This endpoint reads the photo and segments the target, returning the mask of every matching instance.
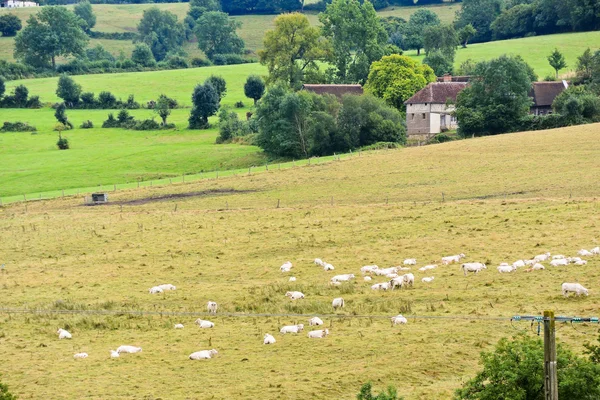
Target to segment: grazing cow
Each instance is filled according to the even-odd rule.
[[[473,262],[475,263],[465,263],[461,265],[461,269],[463,270],[465,276],[466,276],[468,271],[469,272],[477,273],[486,268],[485,264],[477,262]]]
[[[582,293],[583,294],[588,297],[588,289],[587,289],[580,284],[578,283],[563,283],[562,286],[562,293],[565,297],[570,293],[575,293],[579,297]]]
[[[432,276],[430,277],[426,277],[422,278],[422,282],[425,283],[431,283],[434,279],[434,277]]]
[[[212,314],[216,314],[218,306],[218,304],[217,303],[213,301],[209,301],[207,304],[207,308],[208,312]]]
[[[326,337],[329,333],[329,330],[327,329],[323,329],[325,330],[316,330],[308,332],[308,337],[311,338],[322,338]]]
[[[217,350],[213,349],[211,350],[204,350],[192,353],[189,357],[190,360],[195,360],[210,359],[214,356],[218,354]]]
[[[303,324],[299,324],[295,325],[285,326],[280,329],[280,333],[282,334],[291,333],[298,333],[303,330],[304,326]]]
[[[534,261],[538,262],[547,261],[550,257],[551,253],[548,252],[543,254],[537,255],[534,257]]]
[[[332,302],[332,306],[334,309],[335,310],[339,308],[343,308],[345,304],[344,299],[340,297],[341,298],[334,298]]]
[[[289,272],[292,268],[292,264],[289,260],[282,265],[280,267],[281,272]]]
[[[393,325],[402,324],[407,324],[407,319],[403,316],[400,314],[396,316],[391,318]]]
[[[57,331],[57,334],[60,336],[57,338],[62,339],[71,339],[72,337],[71,333],[61,328],[60,327]]]
[[[318,317],[314,317],[309,320],[309,326],[318,326],[323,325],[323,321]]]
[[[199,327],[204,329],[213,328],[215,326],[213,322],[207,320],[197,319],[195,322]]]
[[[172,291],[176,290],[176,286],[175,286],[171,284],[163,284],[156,286],[164,291]]]
[[[156,286],[149,289],[149,293],[152,294],[163,293],[163,289],[157,286]]]
[[[298,291],[289,291],[287,292],[286,292],[285,296],[289,297],[291,300],[304,299],[305,297],[303,293]]]
[[[267,334],[264,335],[263,344],[267,345],[268,344],[275,344],[276,342],[275,338],[271,335],[267,333]]]
[[[140,347],[133,346],[129,345],[121,345],[123,346],[119,346],[116,351],[120,354],[121,353],[137,353],[142,352],[142,348]]]
[[[453,263],[458,263],[461,259],[465,257],[465,254],[461,253],[462,254],[457,255],[442,257],[442,264],[447,265]]]
[[[410,259],[405,259],[403,262],[404,265],[416,265],[417,263],[416,259],[412,258]]]

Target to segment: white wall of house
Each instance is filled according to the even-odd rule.
[[[8,0],[0,3],[3,9],[4,8],[18,8],[33,7],[37,7],[39,4],[34,2],[28,1]]]
[[[425,139],[439,133],[443,130],[457,129],[457,120],[449,114],[455,111],[455,107],[452,103],[448,105],[440,103],[414,103],[412,104],[407,104],[407,133],[409,137],[413,136]]]

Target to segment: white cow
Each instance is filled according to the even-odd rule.
[[[72,337],[71,333],[61,328],[60,327],[57,331],[57,334],[60,336],[57,338],[62,339],[71,339]]]
[[[402,276],[403,280],[404,280],[404,284],[406,284],[412,287],[414,284],[415,278],[413,274],[411,273],[407,273]]]
[[[516,260],[512,265],[515,269],[518,268],[525,267],[526,265],[524,260]]]
[[[531,260],[524,260],[525,265],[528,266],[532,266],[537,262],[533,259],[529,259]]]
[[[296,291],[290,291],[286,292],[285,296],[289,297],[291,300],[304,299],[305,297],[305,296],[302,292]]]
[[[374,271],[375,275],[380,276],[385,276],[389,274],[396,273],[398,272],[398,268],[396,267],[388,267],[390,268],[378,269]]]
[[[336,281],[330,281],[329,284],[331,286],[341,286],[342,284],[342,282]]]
[[[587,260],[578,260],[580,261],[576,261],[575,264],[578,265],[585,265],[587,264]]]
[[[442,264],[447,265],[453,263],[458,263],[461,259],[465,257],[465,254],[461,253],[462,254],[457,255],[442,257]]]
[[[564,266],[568,265],[569,261],[565,258],[560,258],[562,259],[553,259],[550,261],[550,265],[553,266]]]
[[[580,284],[578,283],[563,283],[562,286],[562,293],[565,298],[568,294],[568,293],[572,292],[579,296],[583,294],[588,297],[588,289],[587,289]]]
[[[176,286],[175,286],[171,284],[163,284],[156,286],[160,288],[164,291],[172,291],[176,290]]]
[[[275,338],[271,335],[267,333],[267,334],[264,335],[263,344],[267,345],[268,344],[275,344],[276,342]]]
[[[365,266],[362,266],[360,270],[362,274],[366,274],[371,273],[380,268],[376,265],[369,265]]]
[[[600,246],[598,247],[596,247],[590,250],[591,253],[595,255],[600,255]]]
[[[586,257],[592,256],[595,255],[591,252],[585,249],[582,249],[578,251],[578,255]]]
[[[333,265],[328,263],[325,263],[325,265],[323,267],[324,270],[327,271],[333,271],[335,269]]]
[[[416,259],[412,258],[410,259],[405,259],[403,262],[404,265],[416,265],[417,263]]]
[[[299,324],[295,325],[285,326],[280,329],[280,333],[282,334],[291,333],[296,333],[296,334],[303,330],[304,326],[303,324]]]
[[[345,304],[344,299],[340,297],[341,298],[334,298],[332,302],[332,306],[334,309],[343,308]]]
[[[503,265],[501,265],[497,267],[499,273],[510,273],[516,271],[517,267],[513,266]]]
[[[201,328],[206,329],[210,328],[214,328],[215,324],[213,322],[206,320],[198,319],[194,322]]]
[[[341,282],[350,281],[350,280],[355,278],[355,275],[353,274],[340,274],[342,275],[337,275],[331,278],[331,281],[336,282]]]
[[[114,350],[110,350],[111,356],[111,358],[119,358],[120,356],[119,352],[118,352]]]
[[[309,320],[309,326],[318,326],[323,325],[323,321],[318,317],[314,317]]]
[[[214,356],[218,354],[218,351],[214,349],[210,350],[204,350],[192,353],[189,357],[190,360],[195,360],[210,359]]]
[[[137,353],[142,352],[142,348],[140,347],[133,346],[129,345],[121,345],[123,346],[119,346],[116,351],[120,354],[121,353]]]
[[[567,258],[563,255],[556,255],[552,256],[552,259],[555,260],[559,259],[563,259]]]
[[[327,329],[323,329],[325,330],[316,330],[308,332],[308,337],[311,338],[322,338],[326,337],[329,333],[329,330]]]
[[[472,262],[474,263],[465,263],[461,265],[461,269],[463,270],[465,276],[466,276],[468,271],[469,272],[477,273],[486,268],[485,264],[477,262]]]
[[[395,278],[394,278],[389,281],[389,288],[390,286],[393,291],[396,287],[402,288],[405,282],[404,281],[404,276],[399,276]]]
[[[579,257],[571,257],[567,258],[567,260],[569,263],[576,263],[582,261],[584,261]]]
[[[537,263],[533,265],[532,269],[535,270],[544,270],[545,268],[542,264],[538,263]]]
[[[407,319],[403,316],[400,314],[396,316],[391,318],[393,325],[402,324],[407,324]]]
[[[364,281],[372,281],[372,278],[369,276],[365,276],[364,279]]]
[[[163,293],[163,289],[157,286],[156,286],[149,289],[149,293],[152,294]]]
[[[180,323],[176,324],[174,326],[175,329],[183,329],[184,327],[184,325]]]
[[[292,263],[289,261],[286,262],[280,266],[281,273],[282,272],[289,272],[292,268]]]
[[[78,353],[74,354],[74,358],[77,359],[83,359],[88,357],[88,354],[84,352],[80,353]]]
[[[317,257],[314,261],[314,265],[315,264],[319,266],[323,267],[325,266],[325,262],[322,260],[318,258]]]
[[[433,264],[435,265],[427,265],[420,268],[419,267],[419,271],[423,271],[422,272],[429,270],[435,269],[437,266],[437,264]]]
[[[209,313],[214,314],[216,314],[218,306],[218,305],[216,302],[212,301],[208,301],[207,305],[207,309]]]
[[[543,254],[537,255],[534,257],[534,261],[539,262],[545,261],[549,259],[551,254],[551,253],[548,252]]]
[[[422,278],[422,282],[427,283],[431,283],[434,279],[434,277],[432,276],[430,277],[426,277]]]

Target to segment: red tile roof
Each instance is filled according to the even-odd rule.
[[[406,100],[404,104],[423,103],[432,103],[445,104],[449,99],[452,101],[456,101],[458,93],[466,87],[468,83],[464,82],[434,82],[428,84],[425,88],[421,90],[407,100]]]

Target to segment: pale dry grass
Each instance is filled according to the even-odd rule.
[[[83,207],[79,198],[17,204],[0,209],[0,253],[7,268],[0,278],[2,306],[95,310],[204,311],[207,300],[218,301],[220,312],[331,313],[330,300],[341,295],[348,302],[337,318],[324,318],[332,334],[324,340],[308,340],[305,335],[283,337],[277,333],[282,325],[307,321],[294,317],[208,317],[216,323],[214,330],[201,330],[193,325],[194,317],[63,315],[45,316],[2,315],[0,329],[3,380],[22,398],[173,398],[352,399],[363,382],[371,379],[378,388],[396,383],[405,399],[445,399],[476,371],[479,351],[490,349],[499,338],[512,335],[521,329],[533,334],[528,323],[488,320],[410,319],[406,326],[392,328],[387,317],[397,314],[428,316],[509,317],[515,314],[538,314],[549,308],[561,315],[596,315],[599,305],[600,257],[583,266],[558,267],[535,273],[497,274],[496,265],[548,251],[572,255],[580,248],[597,247],[600,237],[598,190],[598,124],[555,131],[517,134],[359,156],[335,163],[182,185],[117,193],[110,200],[125,200],[167,193],[223,188],[252,189],[257,192],[120,206]],[[413,290],[372,292],[357,272],[362,264],[397,265],[406,257],[417,257],[420,266],[462,251],[472,260],[488,262],[488,271],[464,278],[456,264],[420,274]],[[584,341],[593,340],[598,327],[559,325],[557,336],[579,352]],[[578,281],[591,289],[589,298],[563,299],[559,292],[562,281]],[[123,344],[141,345],[145,351],[111,361],[108,350]],[[190,362],[186,357],[193,351],[215,347],[221,354],[209,362]],[[326,285],[331,275],[353,271],[358,280],[336,289]],[[162,295],[148,295],[147,288],[160,283],[175,283],[179,290]],[[316,256],[336,265],[334,272],[325,272],[311,263]],[[303,290],[307,299],[292,303],[283,294],[290,289]],[[56,327],[68,327],[74,335],[72,341],[57,341]],[[269,331],[279,340],[274,346],[262,346],[262,336]],[[290,274],[281,274],[278,267],[288,259],[295,264]],[[88,351],[90,359],[74,361],[71,356],[78,351]],[[433,284],[421,284],[421,276],[435,275]],[[346,319],[352,314],[373,315],[372,319]],[[171,328],[178,321],[187,325],[182,331]],[[291,274],[299,279],[294,284],[286,281]],[[276,199],[282,199],[282,208],[275,209]],[[440,191],[446,191],[446,202],[442,204]],[[524,192],[504,198],[503,193]]]

